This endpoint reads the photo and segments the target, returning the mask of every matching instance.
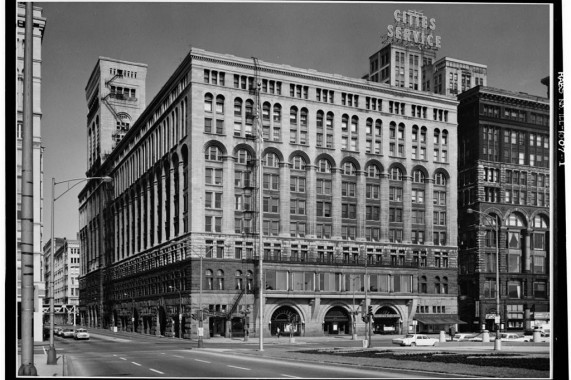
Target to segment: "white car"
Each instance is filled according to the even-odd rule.
[[[524,336],[521,336],[517,334],[513,333],[502,333],[500,334],[500,338],[502,341],[511,342],[524,342],[525,340]]]
[[[71,328],[63,328],[60,334],[60,336],[66,338],[73,337],[74,335],[74,330]]]
[[[86,329],[80,328],[78,329],[76,329],[74,333],[74,339],[77,340],[84,339],[89,340],[90,337],[89,334]]]
[[[550,332],[551,331],[548,330],[544,331],[539,331],[540,335],[539,340],[535,341],[536,342],[549,342],[550,340]],[[533,336],[533,332],[526,332],[524,335],[524,341],[527,342],[534,342]]]
[[[478,333],[480,334],[477,334],[467,338],[466,340],[474,342],[482,342],[483,340],[483,333]],[[491,332],[490,334],[489,332],[489,340],[490,342],[495,341],[496,337],[496,333],[495,332]]]
[[[439,341],[438,339],[428,337],[428,336],[420,334],[408,334],[401,338],[396,338],[392,340],[392,344],[397,344],[403,346],[436,346]]]
[[[461,333],[459,334],[455,334],[452,340],[455,341],[466,341],[470,338],[473,337],[473,334],[467,334]]]

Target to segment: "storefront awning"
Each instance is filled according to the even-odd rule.
[[[424,324],[465,324],[467,323],[458,319],[457,315],[451,314],[417,314],[414,319]]]

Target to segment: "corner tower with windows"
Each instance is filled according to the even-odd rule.
[[[94,166],[99,166],[104,159],[108,156],[139,116],[146,106],[145,95],[145,88],[147,64],[135,63],[102,57],[100,57],[89,79],[86,89],[86,97],[88,109],[87,122],[87,177]]]
[[[499,314],[505,329],[528,329],[549,319],[549,265],[551,252],[549,246],[550,207],[549,144],[549,100],[544,98],[487,87],[478,86],[459,95],[459,111],[458,200],[460,241],[459,262],[460,318],[469,323],[470,330],[494,329],[494,318]],[[496,270],[500,272],[500,311],[496,310]],[[499,268],[496,267],[496,252],[499,248]],[[491,218],[481,217],[477,212],[488,214]],[[500,223],[498,236],[494,222]],[[467,209],[474,209],[476,213],[468,214]],[[499,247],[495,246],[498,237]]]

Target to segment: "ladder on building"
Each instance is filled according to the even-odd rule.
[[[230,319],[233,313],[235,312],[242,297],[245,294],[246,290],[245,288],[238,293],[236,295],[233,301],[232,306],[228,312],[226,316],[226,319]]]

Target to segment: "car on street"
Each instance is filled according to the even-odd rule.
[[[400,338],[396,338],[392,340],[392,344],[397,344],[403,346],[436,346],[439,341],[438,339],[428,337],[427,335],[419,334],[408,334],[405,336]]]
[[[483,333],[478,333],[466,339],[467,341],[478,342],[482,342],[483,340]],[[495,341],[496,337],[496,335],[494,332],[490,332],[492,333],[489,333],[489,340],[490,342]]]
[[[66,338],[70,338],[74,336],[74,329],[70,328],[63,328],[63,329],[60,334],[60,336]]]
[[[540,336],[538,342],[549,342],[550,340],[550,331],[548,330],[541,330],[537,329],[536,332],[539,332]],[[534,332],[534,331],[529,330],[524,332],[524,341],[527,342],[534,342],[533,336]]]
[[[90,339],[90,336],[86,329],[82,328],[77,328],[79,329],[76,329],[73,335],[73,336],[75,340],[79,340],[83,339],[88,340]]]
[[[500,334],[500,338],[502,341],[511,342],[524,342],[524,336],[516,334],[517,333],[502,333]]]
[[[474,334],[467,334],[461,333],[459,334],[455,334],[453,338],[452,337],[452,341],[465,341],[469,340],[469,338],[473,337]]]

